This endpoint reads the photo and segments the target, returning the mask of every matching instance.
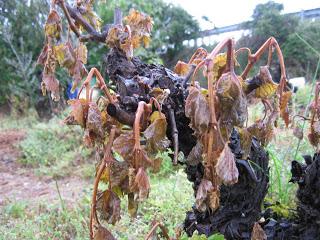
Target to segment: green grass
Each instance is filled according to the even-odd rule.
[[[0,130],[20,129],[27,129],[37,123],[39,120],[37,116],[37,113],[33,110],[29,110],[27,115],[21,116],[4,116],[0,117]]]
[[[48,203],[37,203],[38,207],[28,208],[26,203],[19,203],[8,204],[1,213],[0,224],[0,239],[88,239],[88,227],[90,200],[91,189],[88,189],[86,196],[77,204],[70,206],[64,211],[61,204],[51,205]],[[122,200],[122,219],[114,226],[107,226],[117,239],[142,239],[151,227],[151,221],[155,219],[162,220],[170,230],[170,235],[173,236],[175,227],[182,223],[185,217],[185,212],[190,209],[194,201],[191,183],[187,181],[185,174],[182,170],[178,170],[176,174],[161,178],[152,175],[151,180],[151,191],[149,199],[139,206],[138,217],[135,219],[131,219],[126,209],[127,202],[124,196]]]
[[[75,171],[82,175],[86,175],[93,174],[94,168],[89,168],[88,164],[83,168],[79,169],[78,166],[87,163],[91,152],[92,151],[86,148],[81,144],[83,132],[79,127],[68,127],[62,123],[63,116],[59,117],[55,117],[48,122],[39,122],[28,128],[27,135],[25,139],[19,144],[23,155],[19,161],[27,167],[32,167],[37,175],[42,176],[48,176],[58,178],[71,174]]]

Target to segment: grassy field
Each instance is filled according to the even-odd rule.
[[[25,131],[25,138],[16,146],[21,155],[13,162],[8,163],[14,170],[12,174],[12,179],[32,179],[30,191],[35,191],[32,185],[42,181],[48,189],[49,194],[43,196],[39,193],[39,198],[26,195],[25,199],[18,199],[9,194],[5,200],[0,204],[0,239],[88,239],[88,227],[90,200],[95,170],[95,162],[93,153],[81,145],[82,132],[81,128],[64,126],[61,122],[64,116],[54,118],[48,122],[40,122],[31,114],[26,118],[19,118],[5,117],[0,120],[0,131]],[[174,235],[174,228],[183,222],[186,211],[190,209],[194,201],[192,188],[182,168],[172,168],[169,157],[164,157],[161,173],[151,175],[151,191],[149,199],[141,205],[136,219],[131,219],[126,210],[127,199],[122,199],[122,218],[116,226],[109,226],[116,239],[142,239],[151,227],[150,223],[155,219],[163,221],[170,230],[170,234]],[[302,154],[312,154],[314,149],[310,147],[305,137],[299,144],[300,150],[296,155],[296,148],[299,140],[293,137],[292,130],[282,127],[276,132],[276,136],[267,148],[270,158],[270,186],[268,194],[268,201],[277,202],[286,208],[294,207],[294,186],[288,182],[290,178],[290,163],[292,159],[302,160]],[[303,92],[309,89],[300,91],[294,101],[295,112],[300,111],[306,104]],[[251,113],[258,113],[262,109],[250,109]],[[221,239],[220,235],[209,239]],[[29,191],[27,187],[20,191]],[[12,194],[17,189],[13,187]],[[4,171],[3,165],[0,170]]]

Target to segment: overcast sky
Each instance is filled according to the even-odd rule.
[[[261,3],[265,3],[268,1],[266,0],[211,0],[165,0],[174,4],[179,5],[185,9],[198,20],[202,29],[207,29],[211,28],[215,25],[217,27],[225,26],[242,22],[250,19],[254,9],[257,4]],[[320,7],[320,0],[279,0],[274,2],[282,3],[284,6],[284,13],[293,12]],[[202,16],[206,16],[210,19],[212,23],[209,23],[202,20]]]

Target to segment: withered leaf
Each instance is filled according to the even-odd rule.
[[[317,122],[313,122],[310,127],[310,133],[308,135],[309,142],[314,146],[316,147],[318,146],[320,141],[319,142],[320,138],[320,123],[318,120]]]
[[[84,128],[85,128],[86,121],[88,113],[89,105],[88,101],[84,99],[71,99],[73,100],[69,100],[68,103],[71,107],[71,112],[69,117],[67,118],[73,118],[70,120],[71,124],[74,122]],[[68,121],[67,119],[66,121]]]
[[[94,240],[116,240],[116,238],[105,228],[100,225],[99,225],[98,229],[95,231],[94,236]]]
[[[93,102],[91,102],[89,103],[88,114],[86,124],[86,128],[98,138],[100,139],[97,139],[103,141],[103,135],[104,137],[102,126],[102,119],[100,110],[98,108],[97,104]]]
[[[253,227],[251,238],[251,240],[267,240],[267,236],[263,229],[262,228],[259,223],[256,222]]]
[[[87,71],[84,65],[81,61],[77,59],[73,67],[69,68],[69,73],[72,77],[73,79],[73,83],[71,91],[73,92],[78,86],[82,80],[85,75],[86,75]]]
[[[219,100],[219,109],[220,115],[221,121],[222,126],[224,124],[230,133],[232,129],[235,125],[236,126],[242,127],[246,121],[248,117],[247,105],[247,101],[244,93],[242,89],[240,81],[234,73],[229,72],[229,73],[222,74],[217,83],[217,88],[216,92]],[[229,136],[225,136],[227,140]]]
[[[282,94],[282,96],[280,104],[280,115],[284,121],[287,127],[288,127],[289,123],[290,123],[289,116],[289,111],[287,106],[292,94],[292,92],[291,91],[287,91]]]
[[[158,173],[160,171],[162,162],[162,158],[158,157],[154,159],[153,159],[152,163],[153,161],[152,169],[152,173]]]
[[[127,161],[133,157],[132,154],[134,147],[135,142],[134,141],[133,132],[131,131],[130,131],[122,133],[119,137],[118,136],[115,140],[113,144],[113,150],[120,154],[121,155],[123,159]]]
[[[75,63],[75,54],[69,41],[68,43],[64,43],[54,46],[53,49],[55,56],[60,66],[68,68],[72,67]]]
[[[144,135],[147,141],[147,148],[148,152],[152,152],[156,153],[159,150],[164,150],[168,147],[170,143],[166,136],[167,126],[167,122],[164,114],[160,113],[157,111],[151,115],[151,117],[153,121],[144,132]],[[155,113],[158,117],[152,117]]]
[[[250,134],[255,137],[260,141],[263,146],[265,146],[271,141],[274,134],[273,127],[274,126],[270,123],[272,122],[265,122],[261,120],[257,120],[254,124],[248,127],[247,129]]]
[[[213,82],[217,81],[221,76],[225,69],[227,60],[227,54],[225,53],[220,53],[214,58],[213,63],[214,63],[212,71],[213,73]]]
[[[48,49],[48,45],[46,44],[43,48],[39,56],[38,55],[37,64],[42,65],[44,65],[47,59]]]
[[[203,146],[201,142],[199,140],[197,143],[192,149],[188,156],[186,162],[189,164],[187,165],[195,166],[199,164],[203,160],[202,156],[203,150]]]
[[[258,87],[255,91],[255,97],[260,98],[267,98],[271,96],[276,92],[278,85],[279,84],[274,83],[271,76],[268,66],[261,66],[258,74],[258,78],[262,81],[262,85]]]
[[[62,29],[61,20],[60,16],[59,15],[56,10],[51,10],[48,16],[47,20],[45,24],[45,32],[47,37],[56,38],[56,39],[60,39],[60,34]]]
[[[247,159],[247,158],[249,155],[251,150],[252,136],[248,130],[246,129],[248,128],[236,128],[239,134],[240,139],[240,143],[242,151],[243,151],[242,158],[243,159]]]
[[[146,200],[144,199],[148,198],[150,189],[150,184],[148,176],[145,171],[141,166],[138,170],[137,174],[136,174],[134,182],[131,188],[131,191],[135,193],[135,199],[141,201]]]
[[[189,72],[191,67],[190,65],[182,61],[178,61],[174,68],[174,72],[182,76],[186,76]]]
[[[186,100],[185,107],[185,112],[186,116],[190,119],[190,124],[191,128],[195,131],[196,136],[200,136],[202,135],[207,131],[210,119],[210,113],[209,106],[207,101],[198,88],[194,87],[190,87],[189,90],[189,94]]]
[[[81,13],[82,17],[86,19],[90,24],[91,25],[99,32],[101,28],[101,25],[102,21],[99,17],[94,10],[93,5],[94,1],[77,1],[79,5],[81,2],[81,6],[80,4],[82,10]],[[81,31],[83,31],[82,25],[80,28]]]
[[[215,210],[219,207],[220,203],[220,193],[218,189],[213,189],[208,192],[208,206],[209,206],[211,210]]]
[[[224,149],[220,155],[220,156],[216,165],[216,170],[217,174],[222,181],[225,185],[230,185],[235,184],[238,180],[239,173],[237,168],[236,166],[234,154],[232,153],[230,148],[226,142]]]
[[[197,191],[196,198],[196,208],[201,212],[202,212],[206,211],[207,207],[207,203],[206,205],[209,196],[208,194],[213,191],[213,186],[210,180],[202,179]]]
[[[46,89],[46,90],[51,92],[51,97],[54,101],[58,101],[60,100],[59,89],[59,81],[58,81],[53,73],[46,73],[44,70],[42,80],[45,85]]]
[[[128,211],[131,217],[136,217],[138,209],[139,202],[135,200],[134,193],[130,193],[126,196],[128,196]]]
[[[76,47],[77,60],[81,61],[83,64],[87,64],[87,48],[85,44],[81,42],[77,48]]]
[[[120,198],[113,192],[109,190],[107,190],[103,192],[98,197],[97,206],[97,210],[100,214],[100,217],[105,220],[109,223],[114,225],[117,222],[121,219],[120,212]]]
[[[118,187],[122,194],[123,193],[127,193],[129,190],[129,180],[128,176],[129,172],[129,166],[127,162],[125,161],[118,161],[114,159],[115,160],[109,163],[108,163],[106,168],[103,173],[100,179],[101,181],[110,183],[112,188]]]
[[[134,148],[133,152],[131,153],[133,157],[133,159],[131,159],[132,163],[131,161],[132,166],[133,166],[137,169],[142,167],[146,169],[154,164],[152,162],[149,158],[146,151],[144,149],[138,148]]]
[[[145,14],[134,9],[131,9],[129,13],[129,15],[124,18],[124,22],[129,25],[132,30],[133,34],[133,35],[137,35],[142,37],[145,36],[150,36],[147,34],[150,34],[152,29],[153,23],[153,21],[151,17]]]

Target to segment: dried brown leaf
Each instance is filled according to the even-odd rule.
[[[134,147],[135,142],[134,141],[133,133],[131,130],[130,132],[126,132],[122,133],[119,137],[116,138],[113,144],[113,150],[120,154],[123,158],[123,159],[127,161],[133,157],[132,154]]]
[[[128,211],[131,217],[136,217],[138,209],[139,202],[135,200],[134,193],[129,193],[128,196]]]
[[[203,146],[201,142],[199,140],[197,143],[192,149],[188,156],[186,162],[189,164],[187,165],[195,166],[199,164],[199,163],[203,161],[203,156],[202,158],[203,150]]]
[[[169,147],[170,142],[169,141],[166,136],[167,126],[167,122],[164,114],[160,113],[157,111],[151,115],[152,122],[144,132],[144,135],[147,141],[147,148],[148,152],[152,153],[156,153],[159,149],[159,151],[164,150]]]
[[[207,210],[207,200],[209,199],[209,195],[208,194],[214,190],[211,181],[204,179],[202,179],[197,191],[196,198],[196,207],[199,211],[203,212]]]
[[[133,158],[131,164],[137,169],[143,167],[144,169],[148,169],[146,168],[153,166],[153,163],[149,158],[146,151],[144,149],[134,148],[134,149],[132,153]]]
[[[47,59],[48,49],[48,45],[46,44],[41,51],[40,55],[39,55],[37,60],[37,64],[41,65],[45,65]]]
[[[77,48],[76,49],[77,60],[81,61],[83,64],[87,64],[87,52],[88,52],[87,48],[85,44],[81,42]]]
[[[190,65],[182,61],[178,61],[174,68],[174,72],[182,76],[186,76],[190,71],[191,67]]]
[[[121,193],[125,193],[129,192],[129,180],[128,176],[129,172],[129,166],[127,162],[125,161],[119,161],[115,159],[112,162],[108,163],[106,168],[103,173],[100,179],[102,181],[111,184],[112,189],[117,187],[119,188],[117,189],[121,191]],[[98,170],[98,166],[96,170],[97,172]]]
[[[186,100],[185,107],[185,112],[186,116],[190,119],[190,124],[191,128],[195,131],[195,136],[200,136],[207,132],[210,119],[210,113],[209,106],[207,101],[198,88],[194,87],[190,87],[189,90],[189,94]]]
[[[209,206],[211,210],[215,210],[219,207],[220,203],[220,193],[218,189],[217,190],[213,189],[212,190],[208,192],[208,206]]]
[[[47,20],[45,24],[45,33],[47,37],[53,38],[60,39],[61,29],[62,31],[61,19],[59,15],[56,10],[51,10],[48,16]]]
[[[58,81],[53,73],[49,73],[47,74],[44,70],[42,80],[45,85],[46,89],[46,90],[51,92],[51,97],[54,101],[58,101],[60,100],[59,89],[59,81]]]
[[[251,240],[267,240],[267,236],[263,229],[262,228],[259,223],[256,222],[253,227],[252,233]]]
[[[260,98],[268,98],[272,96],[276,91],[278,86],[278,84],[274,83],[271,76],[268,66],[261,66],[257,77],[262,81],[262,85],[258,87],[255,91],[255,97]]]
[[[77,124],[85,128],[86,121],[88,113],[89,105],[87,100],[83,99],[72,99],[74,100],[69,100],[68,103],[71,107],[71,111],[70,116],[66,119],[71,119],[66,121],[70,121],[70,124]]]
[[[240,81],[234,73],[228,72],[229,73],[222,74],[217,83],[217,89],[216,91],[219,102],[219,107],[220,119],[221,125],[223,125],[227,128],[227,132],[231,132],[232,128],[236,126],[242,127],[246,121],[248,117],[247,105],[247,101],[244,93],[242,89]],[[224,136],[226,141],[228,138],[228,136]]]
[[[86,123],[86,127],[90,132],[92,135],[93,133],[96,138],[96,140],[103,141],[104,131],[103,133],[102,124],[102,119],[100,110],[98,108],[97,104],[93,102],[91,102],[89,103],[88,114]]]
[[[116,238],[105,228],[100,225],[99,225],[98,229],[95,231],[94,236],[94,240],[116,240]]]
[[[139,201],[142,201],[148,198],[150,189],[150,184],[148,176],[145,171],[141,166],[138,170],[137,174],[136,174],[134,182],[131,188],[131,191],[135,193],[135,199]]]
[[[239,133],[240,141],[241,148],[243,152],[242,159],[247,159],[248,155],[249,156],[251,149],[252,140],[252,136],[248,130],[246,129],[248,128],[236,128],[238,132]]]
[[[284,121],[287,127],[288,127],[289,123],[290,123],[289,116],[288,103],[292,95],[292,92],[290,91],[286,91],[288,92],[284,92],[282,95],[280,106],[280,115]]]
[[[121,219],[120,212],[120,198],[113,192],[109,190],[105,190],[107,191],[102,192],[100,196],[98,196],[97,206],[97,210],[100,214],[100,217],[104,220],[106,220],[109,224],[113,224],[113,225]]]
[[[74,66],[75,62],[75,54],[69,41],[68,43],[64,43],[54,46],[53,49],[55,56],[60,66],[68,68],[68,69]]]
[[[238,170],[236,166],[234,154],[232,153],[230,148],[227,143],[226,143],[224,148],[220,156],[216,165],[216,170],[217,174],[222,181],[225,185],[231,185],[237,183],[239,174]]]

